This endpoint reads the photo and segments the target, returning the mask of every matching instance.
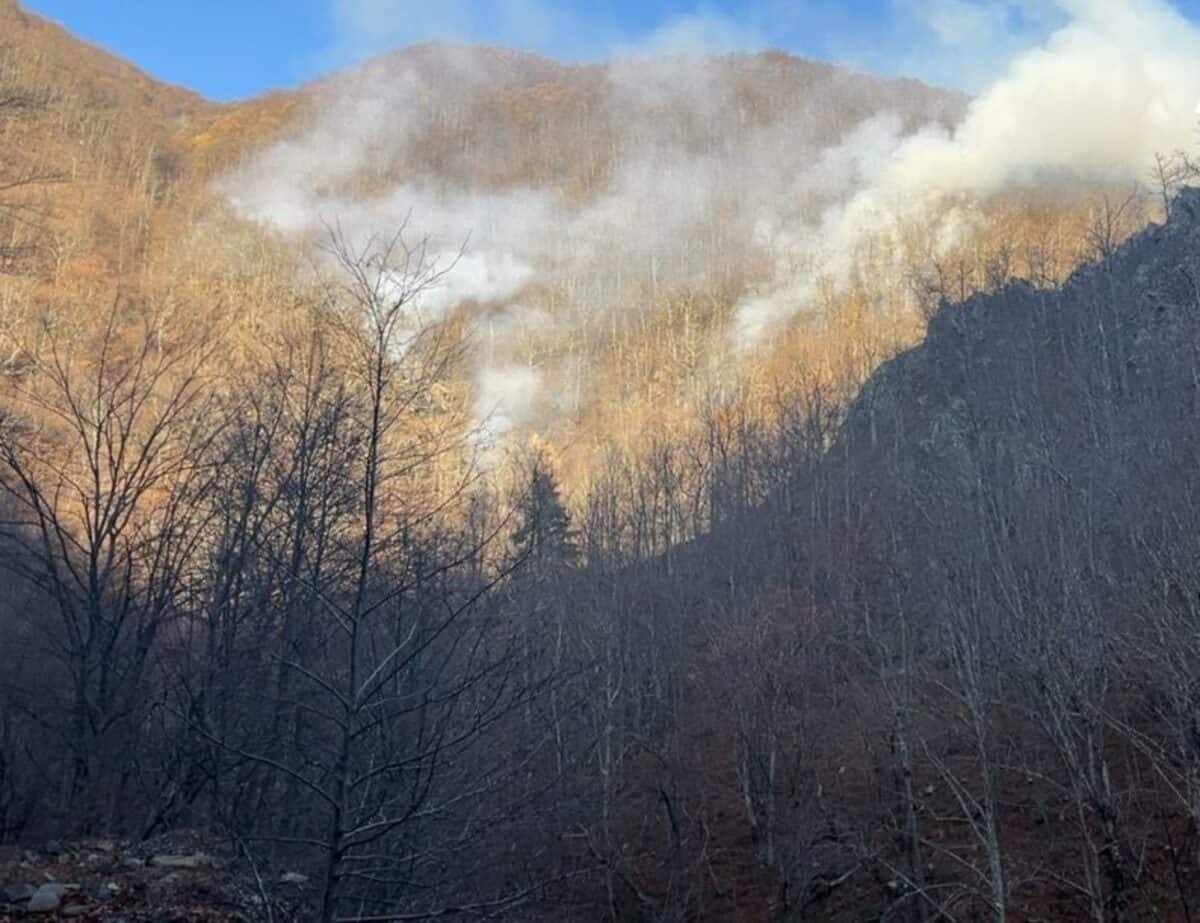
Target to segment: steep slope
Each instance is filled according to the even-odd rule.
[[[915,903],[957,919],[1186,919],[1200,894],[1194,722],[1200,665],[1195,629],[1199,599],[1200,469],[1200,189],[1176,197],[1169,216],[1052,287],[1019,282],[940,308],[921,343],[882,365],[846,409],[843,423],[817,396],[728,455],[709,454],[709,491],[726,505],[711,533],[631,567],[588,574],[573,612],[616,612],[631,649],[627,677],[670,675],[673,705],[638,719],[661,743],[663,769],[632,769],[626,798],[645,809],[658,791],[670,791],[694,825],[675,848],[713,874],[713,894],[697,883],[697,919],[731,919],[735,900],[761,901],[760,918],[858,920],[903,913]],[[662,496],[673,476],[667,462],[642,472],[628,502],[636,529],[654,528],[658,520],[636,498]],[[678,858],[648,841],[638,871],[645,892]]]
[[[630,59],[591,64],[571,64],[497,47],[426,44],[382,55],[357,68],[314,81],[296,90],[211,109],[180,140],[195,153],[197,168],[211,175],[230,167],[264,142],[284,140],[302,146],[306,133],[329,121],[343,129],[340,163],[314,167],[366,195],[418,176],[452,188],[482,193],[520,186],[547,187],[577,198],[597,194],[650,130],[666,154],[678,143],[693,153],[712,153],[737,147],[739,134],[781,122],[799,130],[794,143],[819,149],[833,144],[850,127],[882,112],[896,112],[909,130],[925,123],[950,124],[962,115],[966,97],[908,80],[886,80],[779,53],[660,60]],[[364,158],[355,147],[368,138],[372,157]]]
[[[169,129],[171,121],[194,115],[208,105],[199,95],[185,88],[167,85],[150,77],[129,63],[100,48],[78,39],[61,26],[23,10],[18,0],[0,0],[0,48],[15,59],[10,66],[25,62],[40,78],[52,77],[67,97],[72,92],[79,92],[88,106],[104,111],[122,110],[142,122],[164,122]]]
[[[1142,919],[1156,907],[1170,919],[1186,919],[1200,887],[1191,853],[1196,836],[1194,715],[1200,662],[1195,636],[1200,437],[1200,189],[1177,196],[1165,224],[1152,226],[1052,288],[1018,282],[940,309],[921,344],[880,367],[848,410],[846,424],[806,500],[829,511],[793,531],[800,560],[819,560],[824,580],[810,592],[858,656],[846,674],[847,688],[868,688],[882,721],[861,715],[862,762],[882,766],[883,799],[901,852],[883,860],[897,896],[954,893],[979,912],[1006,902],[1009,919]],[[978,877],[963,880],[955,862]]]
[[[685,430],[713,387],[734,388],[759,365],[731,355],[730,317],[739,300],[772,283],[775,241],[788,235],[778,215],[815,217],[863,173],[874,139],[909,133],[926,124],[950,125],[962,114],[965,98],[908,81],[886,81],[777,53],[572,65],[496,48],[425,45],[393,53],[295,90],[225,106],[165,86],[8,2],[4,9],[2,85],[29,96],[38,105],[1,117],[4,175],[29,181],[0,196],[7,219],[0,236],[11,241],[7,283],[52,299],[106,299],[117,289],[168,298],[250,305],[288,302],[289,258],[306,265],[305,240],[279,241],[238,216],[311,232],[335,217],[353,234],[391,231],[411,213],[414,234],[429,233],[451,250],[470,237],[468,256],[449,278],[443,300],[479,345],[463,368],[464,386],[474,390],[480,423],[566,446],[568,477],[580,489],[613,432],[635,440],[655,427]],[[839,324],[802,325],[775,353],[803,347],[823,362],[831,340],[879,341],[885,350],[912,337],[912,316],[850,334]]]
[[[950,239],[939,222],[882,225],[855,248],[832,239],[836,270],[820,264],[826,218],[872,180],[899,141],[928,126],[940,133],[963,117],[966,98],[907,80],[884,80],[776,52],[691,59],[631,58],[578,66],[496,48],[427,45],[396,52],[297,89],[231,105],[212,105],[185,91],[167,87],[10,3],[5,4],[0,83],[37,104],[0,115],[5,144],[0,169],[22,187],[0,193],[6,284],[36,289],[40,298],[106,300],[115,291],[227,305],[258,315],[303,296],[286,290],[308,263],[307,238],[335,219],[351,236],[393,232],[405,219],[448,262],[468,238],[467,252],[439,293],[437,311],[459,324],[474,345],[460,370],[486,441],[538,439],[553,446],[574,495],[581,496],[611,444],[637,455],[657,436],[692,438],[699,417],[736,394],[760,416],[802,376],[818,375],[845,399],[878,362],[920,335],[924,308],[937,293],[960,297],[1022,273],[1058,282],[1086,252],[1090,188],[1055,198],[1038,189],[979,202],[953,202]],[[1143,212],[1130,208],[1119,233],[1137,226]]]
[[[1120,516],[1137,508],[1124,505],[1140,492],[1171,480],[1175,465],[1194,451],[1192,422],[1198,406],[1194,366],[1200,333],[1195,283],[1200,259],[1200,192],[1190,188],[1177,196],[1165,225],[1152,225],[1097,262],[1085,264],[1059,287],[1038,288],[1021,281],[940,309],[930,322],[924,342],[879,367],[850,409],[845,439],[863,473],[887,466],[893,478],[915,492],[968,497],[979,482],[1032,492],[1049,480],[1068,482],[1094,495],[1095,515]]]
[[[47,281],[58,279],[64,290],[131,276],[142,266],[152,224],[171,177],[166,153],[173,132],[208,106],[196,93],[159,83],[118,58],[74,38],[62,28],[23,11],[15,2],[0,4],[0,98],[8,101],[0,107],[0,239],[12,258],[0,271]]]
[[[495,417],[494,435],[539,436],[572,447],[572,480],[580,483],[611,433],[642,434],[654,426],[683,429],[715,387],[736,388],[738,376],[754,363],[739,361],[733,317],[742,301],[771,290],[781,275],[803,274],[804,259],[788,243],[811,236],[826,211],[837,207],[895,142],[925,126],[949,127],[962,113],[965,98],[909,81],[887,81],[779,53],[656,59],[631,57],[593,64],[569,64],[493,48],[426,45],[387,55],[306,88],[301,95],[253,104],[244,117],[256,126],[281,128],[276,143],[247,152],[232,133],[234,114],[216,115],[193,135],[197,171],[211,171],[239,213],[302,241],[318,235],[333,221],[354,239],[392,231],[407,219],[414,239],[428,235],[430,252],[450,263],[467,240],[466,253],[445,281],[436,312],[453,312],[478,333],[480,345],[468,365],[482,420]]]
[[[20,186],[0,193],[0,273],[21,299],[107,301],[116,290],[189,301],[199,313],[224,303],[260,318],[303,296],[288,289],[307,260],[305,237],[335,218],[352,236],[391,231],[406,219],[448,261],[468,237],[468,249],[437,300],[473,342],[460,372],[486,439],[549,442],[575,497],[581,497],[612,444],[636,456],[660,435],[678,441],[698,436],[698,419],[733,400],[768,418],[777,399],[816,374],[845,400],[877,363],[921,334],[924,310],[939,294],[959,298],[1021,274],[1056,283],[1087,253],[1091,188],[1053,197],[1038,189],[952,205],[955,233],[947,242],[940,222],[880,228],[878,241],[865,234],[861,253],[837,252],[836,279],[826,279],[811,250],[822,245],[825,217],[870,182],[898,141],[927,125],[944,129],[961,119],[967,99],[910,81],[883,80],[775,52],[694,59],[626,59],[578,66],[496,48],[427,45],[396,52],[303,87],[236,104],[216,105],[152,79],[8,2],[0,13],[0,84],[32,104],[0,114],[0,173]],[[747,309],[781,317],[765,339],[745,349],[740,334]],[[1116,236],[1137,227],[1145,212],[1130,208]]]

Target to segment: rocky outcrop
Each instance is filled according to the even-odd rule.
[[[1173,428],[1200,405],[1200,393],[1193,372],[1200,336],[1200,189],[1185,189],[1174,201],[1169,220],[1137,234],[1106,258],[1083,265],[1059,288],[1041,289],[1017,281],[996,292],[976,295],[959,304],[944,304],[931,321],[924,342],[886,362],[873,374],[850,409],[841,442],[862,474],[883,470],[929,490],[967,490],[979,477],[1034,478],[1050,456],[1075,468],[1076,475],[1110,449],[1117,454],[1150,437],[1146,427]]]
[[[71,886],[59,883],[46,883],[38,887],[25,905],[25,910],[30,913],[46,913],[58,910],[62,905],[64,898],[70,890],[78,890],[78,886]]]

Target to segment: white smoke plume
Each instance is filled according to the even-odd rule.
[[[355,235],[385,231],[406,218],[430,239],[431,252],[450,258],[467,241],[466,253],[427,306],[440,314],[471,304],[490,332],[476,371],[477,413],[493,437],[562,410],[563,390],[547,387],[559,369],[570,367],[580,393],[577,356],[545,356],[532,343],[549,328],[572,340],[666,292],[757,267],[732,318],[727,345],[733,357],[756,348],[778,327],[808,308],[820,286],[843,284],[859,250],[870,241],[887,241],[902,224],[920,221],[947,245],[970,218],[957,204],[1023,186],[1144,178],[1155,154],[1193,146],[1200,86],[1200,31],[1165,0],[910,0],[941,49],[972,51],[963,36],[980,27],[1000,35],[1013,15],[1023,16],[1022,48],[970,104],[912,85],[882,84],[848,72],[805,71],[819,89],[801,93],[786,80],[754,102],[737,91],[739,60],[689,54],[765,44],[761,30],[714,16],[680,17],[658,31],[605,65],[577,65],[577,73],[600,71],[603,94],[574,113],[573,137],[563,138],[571,162],[605,160],[596,187],[581,195],[551,179],[534,186],[490,179],[494,163],[519,163],[525,152],[506,112],[481,110],[471,102],[512,86],[551,84],[565,73],[560,65],[472,47],[428,48],[372,64],[327,83],[320,117],[308,132],[269,149],[224,180],[224,189],[240,212],[292,234],[307,234],[332,221]],[[429,136],[481,121],[496,125],[485,147],[424,150]],[[409,0],[344,0],[345,5],[384,18]],[[505,17],[534,16],[539,4],[508,4]],[[468,21],[478,5],[458,0],[446,8]],[[755,80],[772,73],[779,59],[756,59]],[[481,27],[472,20],[453,27],[472,40]]]
[[[509,364],[502,366],[486,366],[477,371],[475,414],[478,424],[479,441],[485,445],[495,444],[516,426],[526,422],[533,412],[542,383],[541,372],[529,365]]]
[[[924,133],[902,146],[887,181],[904,193],[920,190],[991,193],[1011,183],[1028,183],[1065,174],[1116,180],[1145,174],[1154,154],[1193,146],[1196,140],[1196,107],[1200,94],[1200,30],[1162,0],[1060,0],[1073,19],[1040,46],[1015,58],[1007,72],[972,104],[963,123],[950,134]]]
[[[944,223],[943,234],[962,216],[946,205],[963,197],[984,198],[1012,188],[1085,181],[1133,181],[1146,177],[1155,155],[1193,148],[1197,141],[1197,101],[1200,97],[1200,31],[1164,0],[1059,0],[1058,6],[1070,19],[1039,45],[1016,56],[1004,74],[971,103],[962,122],[949,131],[933,126],[898,142],[868,184],[810,229],[811,239],[798,238],[791,249],[835,282],[840,280],[853,254],[867,236],[880,235],[903,221]],[[814,280],[811,273],[798,280],[779,275],[771,292],[747,299],[738,309],[736,341],[743,348],[754,346],[768,329],[796,314],[809,300]]]

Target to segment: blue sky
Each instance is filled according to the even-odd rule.
[[[126,57],[156,77],[188,86],[214,99],[233,99],[296,83],[386,49],[430,39],[497,43],[570,59],[596,57],[617,50],[729,50],[774,47],[851,64],[885,74],[906,74],[968,90],[977,89],[998,72],[1012,54],[1038,41],[1073,12],[1102,3],[1168,3],[1195,20],[1200,17],[1200,0],[768,0],[695,2],[691,0],[275,0],[21,0],[25,8],[61,22],[78,35]]]

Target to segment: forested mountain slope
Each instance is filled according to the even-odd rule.
[[[1161,197],[1095,180],[1147,169],[1137,144],[1093,174],[995,161],[948,128],[984,118],[960,96],[773,54],[569,65],[496,49],[419,46],[294,91],[221,107],[157,83],[0,1],[0,568],[0,841],[23,846],[66,839],[85,867],[37,866],[88,886],[55,898],[103,919],[155,914],[155,896],[181,887],[222,913],[348,921],[473,915],[515,921],[1187,920],[1200,911],[1200,675],[1196,416],[1200,373],[1200,193],[1178,187],[1194,170],[1185,156],[1160,160]],[[926,195],[922,157],[932,150],[1005,180]],[[0,899],[28,910],[32,867],[18,848],[0,853]],[[121,865],[189,845],[224,852],[229,880],[210,856]],[[101,877],[133,868],[115,893]]]
[[[161,84],[103,50],[79,41],[61,28],[23,11],[15,1],[0,3],[0,134],[5,149],[0,164],[0,278],[9,288],[16,278],[35,278],[87,285],[121,274],[135,274],[144,264],[148,226],[162,200],[167,175],[165,155],[173,132],[208,105],[191,91]]]
[[[0,267],[0,295],[56,312],[78,299],[102,304],[117,296],[186,305],[189,315],[233,312],[242,342],[283,321],[310,281],[311,245],[335,222],[352,238],[392,234],[402,224],[456,270],[445,277],[432,309],[453,319],[469,345],[456,374],[483,440],[511,449],[535,441],[549,449],[576,505],[610,450],[641,459],[660,435],[676,441],[697,437],[696,419],[733,402],[764,418],[778,395],[816,374],[845,399],[880,360],[919,336],[925,313],[941,294],[960,297],[1018,274],[1057,283],[1093,248],[1088,233],[1113,190],[1087,183],[1050,195],[1037,186],[979,199],[950,199],[929,213],[838,228],[844,204],[884,173],[897,144],[923,133],[941,136],[963,117],[967,98],[908,80],[885,80],[780,53],[654,59],[634,56],[592,64],[569,64],[495,48],[427,45],[395,52],[296,89],[220,106],[164,86],[7,2],[2,87],[32,104],[4,109],[5,182],[21,181],[0,193],[8,264]],[[1120,211],[1117,238],[1141,224],[1149,210],[1144,202]]]
[[[8,2],[1,11],[0,86],[13,100],[0,115],[6,140],[0,201],[7,264],[0,266],[0,294],[58,311],[75,299],[104,303],[117,294],[153,303],[184,302],[193,316],[232,310],[250,330],[277,322],[309,280],[311,242],[332,222],[354,238],[393,233],[403,222],[447,261],[467,245],[437,299],[439,312],[450,312],[473,345],[458,374],[475,404],[475,421],[498,439],[540,437],[556,446],[576,495],[613,432],[630,445],[654,430],[690,428],[689,418],[714,388],[737,389],[761,367],[769,379],[774,349],[752,362],[736,359],[731,325],[740,301],[774,285],[775,249],[795,215],[814,220],[891,140],[930,125],[948,126],[963,113],[964,98],[910,81],[888,81],[777,53],[572,65],[496,48],[429,45],[398,51],[305,86],[238,103],[214,104],[152,79]],[[848,333],[849,319],[820,334],[792,329],[793,339],[820,353],[829,339],[907,341],[917,326],[909,316]]]
[[[719,790],[724,764],[711,749],[714,733],[739,761],[728,812],[738,797],[755,850],[777,875],[776,907],[789,919],[859,919],[893,913],[915,919],[1188,919],[1198,895],[1194,694],[1200,663],[1196,634],[1197,431],[1200,311],[1195,284],[1200,248],[1200,191],[1186,190],[1174,200],[1168,222],[1151,227],[1054,288],[1019,283],[939,309],[922,343],[878,368],[832,433],[813,402],[799,425],[764,435],[758,465],[780,474],[763,505],[752,505],[664,563],[624,603],[655,599],[648,620],[679,612],[681,698],[672,713],[682,760],[673,784],[689,786],[693,767],[708,768],[707,795]]]

